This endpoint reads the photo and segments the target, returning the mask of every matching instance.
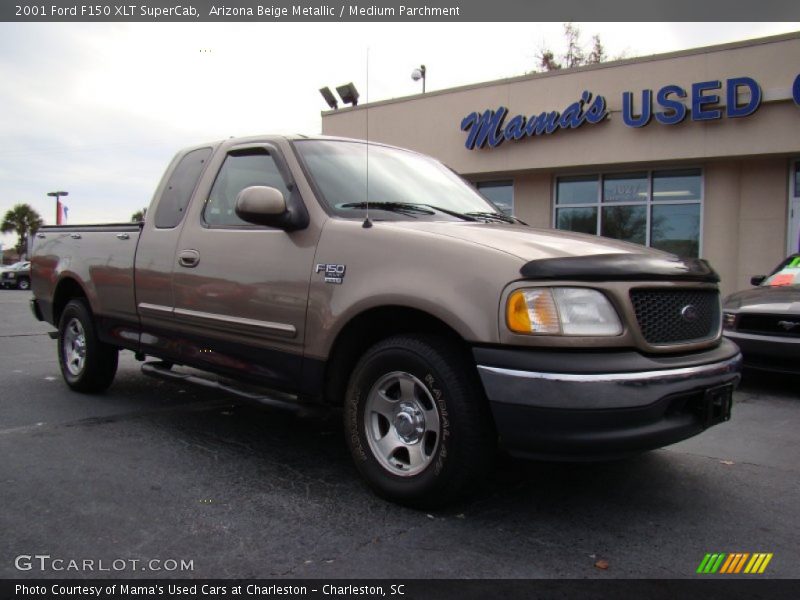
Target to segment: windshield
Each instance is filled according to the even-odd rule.
[[[769,276],[767,277],[761,285],[766,287],[777,286],[800,286],[800,253],[789,257]]]
[[[369,145],[369,162],[367,162],[367,144],[360,142],[309,140],[297,140],[295,147],[325,202],[335,214],[347,217],[362,217],[368,200],[371,215],[378,212],[380,218],[405,219],[455,219],[471,213],[503,213],[457,175],[436,160],[408,151],[376,145]],[[369,179],[369,196],[367,196],[367,172]]]

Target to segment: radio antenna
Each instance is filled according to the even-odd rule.
[[[372,222],[369,216],[369,147],[370,143],[369,134],[369,116],[368,118],[369,109],[369,47],[367,47],[366,52],[366,105],[365,109],[366,129],[366,212],[365,219],[361,226],[364,228],[372,228]]]

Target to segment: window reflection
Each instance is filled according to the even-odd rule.
[[[603,177],[603,200],[606,203],[629,202],[643,202],[647,200],[648,194],[648,181],[646,172],[637,174],[609,175]]]
[[[653,174],[653,201],[701,200],[701,173],[699,169],[689,169],[687,170],[663,171],[655,171]]]
[[[513,181],[509,180],[507,181],[480,182],[476,185],[477,189],[488,199],[499,208],[507,215],[513,215]]]
[[[645,245],[688,257],[699,257],[701,237],[700,225],[702,206],[703,185],[701,169],[673,169],[628,173],[561,177],[556,180],[555,226],[559,229],[587,233],[599,232],[602,236]],[[795,194],[800,186],[800,166],[796,165],[794,175],[797,182]]]
[[[597,176],[582,176],[578,177],[566,177],[558,179],[557,203],[562,204],[595,204],[598,200],[598,184],[599,180]]]

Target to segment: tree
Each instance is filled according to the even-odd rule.
[[[555,60],[553,52],[548,50],[542,50],[539,55],[540,63],[540,67],[547,71],[559,70],[563,66]]]
[[[564,24],[564,33],[567,43],[567,50],[565,54],[565,58],[566,68],[571,68],[581,66],[585,63],[585,54],[581,48],[580,39],[580,29],[571,23]]]
[[[564,34],[567,47],[566,52],[557,59],[553,51],[547,48],[543,48],[538,52],[539,67],[545,71],[551,71],[582,66],[590,64],[596,64],[606,61],[607,57],[599,35],[592,36],[592,47],[588,55],[583,48],[580,37],[581,33],[579,28],[572,23],[565,23],[564,28]]]
[[[27,253],[27,240],[29,235],[34,235],[42,225],[43,221],[40,215],[29,204],[18,204],[5,213],[0,229],[4,233],[16,232],[19,237],[18,241],[15,247],[17,254],[21,256]]]
[[[601,42],[599,35],[595,35],[591,38],[593,39],[592,49],[586,61],[587,64],[598,64],[607,60],[605,50]]]
[[[131,221],[135,222],[139,222],[144,221],[145,216],[147,211],[146,207],[140,210],[136,211],[131,217]]]

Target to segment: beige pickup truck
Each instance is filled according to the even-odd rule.
[[[80,392],[101,392],[113,382],[119,349],[135,352],[147,374],[210,385],[270,405],[299,410],[315,406],[342,407],[347,442],[361,475],[382,496],[417,507],[448,502],[486,478],[498,443],[515,455],[564,460],[606,459],[660,447],[692,436],[730,417],[732,392],[739,379],[740,353],[734,344],[722,339],[718,277],[708,264],[598,237],[532,228],[505,214],[445,166],[419,153],[346,139],[266,136],[225,140],[184,150],[174,158],[158,187],[144,223],[42,228],[35,238],[32,262],[33,312],[58,328],[58,356],[65,383]]]

